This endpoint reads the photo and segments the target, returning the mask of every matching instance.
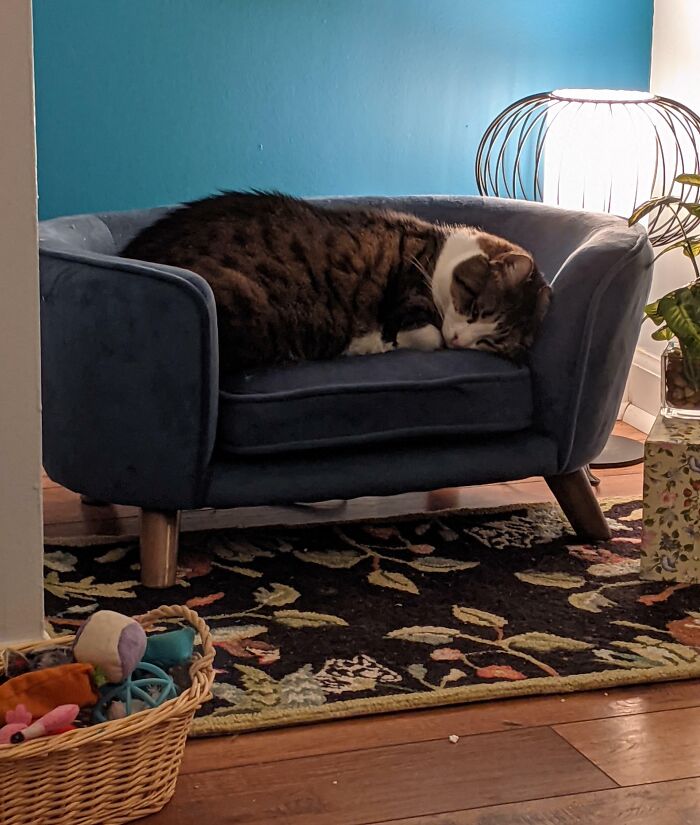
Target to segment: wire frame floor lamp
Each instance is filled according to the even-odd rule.
[[[628,217],[637,205],[655,196],[674,194],[684,200],[696,192],[693,188],[674,181],[681,172],[700,173],[700,116],[676,100],[644,92],[597,89],[562,89],[530,95],[511,104],[489,124],[479,144],[474,171],[480,195],[532,200],[570,208],[612,213]],[[668,211],[657,211],[648,218],[647,231],[652,244],[660,246],[675,242],[700,223],[699,217],[688,214],[679,226],[678,219]],[[643,445],[631,439],[612,435],[602,453],[591,464],[592,468],[626,466],[643,461]],[[588,471],[593,484],[599,481]]]

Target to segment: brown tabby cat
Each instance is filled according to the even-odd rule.
[[[431,224],[406,214],[360,208],[328,209],[280,194],[228,193],[187,204],[143,230],[121,253],[127,257],[186,268],[205,278],[212,288],[217,306],[221,364],[223,371],[277,363],[384,352],[399,346],[430,351],[441,347],[482,349],[521,361],[549,304],[550,290],[527,251],[503,239],[470,227]]]

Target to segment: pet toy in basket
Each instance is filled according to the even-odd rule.
[[[133,620],[110,611],[98,611],[84,624],[77,635],[28,645],[3,656],[6,680],[0,685],[0,825],[118,825],[159,811],[173,796],[188,731],[195,711],[212,695],[214,649],[208,627],[194,611],[182,606],[163,606]],[[158,622],[172,619],[185,621],[188,627],[146,637],[144,631]],[[176,671],[185,658],[189,661],[185,682]],[[193,652],[195,633],[199,635],[199,647]]]

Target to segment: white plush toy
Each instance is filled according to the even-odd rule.
[[[130,675],[141,660],[145,651],[147,640],[145,632],[139,623],[131,618],[111,610],[100,610],[87,619],[78,631],[73,647],[73,655],[77,662],[88,663],[100,669],[110,683],[120,683]]]

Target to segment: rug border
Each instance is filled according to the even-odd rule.
[[[259,723],[254,723],[251,715],[239,713],[216,717],[211,715],[193,721],[189,734],[193,738],[209,736],[237,734],[347,718],[431,708],[540,695],[556,695],[662,682],[682,681],[700,679],[700,664],[643,669],[639,668],[621,669],[561,677],[538,677],[520,681],[492,683],[450,688],[442,688],[435,691],[349,700],[321,706],[311,709],[285,710],[270,710]]]

